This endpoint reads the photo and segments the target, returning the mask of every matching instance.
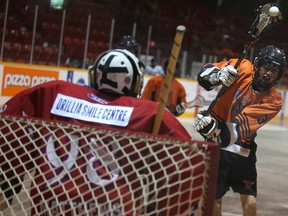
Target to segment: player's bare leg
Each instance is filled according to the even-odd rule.
[[[0,193],[0,211],[1,211],[5,210],[8,206],[3,194],[2,193],[1,191]],[[4,180],[1,175],[0,178],[0,186]]]
[[[218,198],[220,199],[216,199],[214,202],[213,215],[214,216],[222,216],[222,198]]]
[[[7,202],[6,201],[2,193],[0,191],[0,211],[4,211],[7,207],[8,208]]]
[[[245,195],[241,194],[240,196],[243,212],[243,216],[255,216],[257,215],[256,204],[256,197],[251,195]]]

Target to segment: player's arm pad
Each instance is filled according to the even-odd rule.
[[[197,80],[200,85],[206,90],[209,91],[213,89],[222,83],[219,81],[218,74],[220,70],[220,69],[211,64],[208,64],[204,66],[198,74]]]

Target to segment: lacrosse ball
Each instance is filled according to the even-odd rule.
[[[279,14],[279,10],[278,7],[274,6],[272,6],[269,10],[269,15],[272,16],[277,16]]]

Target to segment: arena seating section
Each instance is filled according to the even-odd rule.
[[[114,18],[115,24],[113,43],[113,48],[116,48],[121,37],[126,34],[132,34],[133,24],[137,23],[136,37],[141,46],[141,53],[146,54],[148,28],[152,25],[152,32],[151,39],[156,42],[156,47],[150,47],[150,54],[155,55],[161,49],[161,56],[169,56],[177,25],[182,24],[186,26],[185,37],[182,46],[190,55],[188,61],[201,61],[202,54],[215,55],[222,57],[231,57],[229,52],[220,50],[220,46],[227,45],[222,43],[224,35],[228,35],[230,42],[228,49],[233,50],[233,55],[238,55],[242,50],[247,37],[247,24],[253,21],[249,17],[237,16],[239,12],[229,9],[231,13],[227,14],[218,11],[217,17],[215,8],[202,5],[196,1],[190,1],[186,0],[175,2],[161,0],[156,2],[155,8],[146,8],[152,5],[140,5],[139,1],[128,0],[122,1],[122,5],[114,5],[115,1],[105,0],[101,1],[85,0],[70,0],[65,7],[66,11],[60,66],[73,67],[81,67],[84,53],[88,15],[91,14],[91,22],[87,54],[87,58],[93,62],[100,52],[108,49],[112,19]],[[3,61],[30,63],[33,29],[36,3],[28,3],[34,1],[10,0],[5,34]],[[58,65],[59,47],[63,11],[52,10],[47,1],[38,1],[38,14],[32,63],[44,65]],[[5,1],[1,1],[0,18],[0,34],[2,37],[5,9]],[[276,35],[272,32],[269,36],[271,40],[285,41],[285,33],[278,30]],[[76,59],[78,64],[70,63],[66,59]],[[287,44],[283,42],[283,49],[288,50]]]

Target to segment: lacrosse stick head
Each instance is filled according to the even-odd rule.
[[[186,108],[201,107],[203,107],[205,104],[205,98],[201,95],[197,95],[194,100],[191,101],[187,103],[186,103],[185,107],[186,105]]]
[[[283,20],[282,13],[277,3],[268,3],[266,4],[261,6],[256,10],[257,16],[248,33],[251,38],[255,41],[259,39],[262,32],[266,31],[272,27],[278,24]],[[280,11],[276,14],[278,15],[272,14],[271,13],[272,7],[277,9]]]

